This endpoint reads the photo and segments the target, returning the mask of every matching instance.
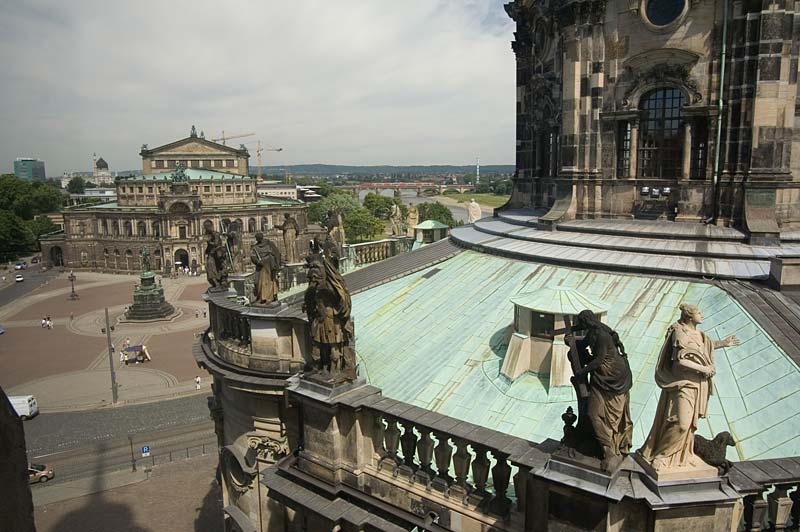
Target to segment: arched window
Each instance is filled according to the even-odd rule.
[[[268,220],[267,217],[262,217],[261,220],[261,231],[267,231],[269,228]]]
[[[248,221],[248,232],[251,233],[255,233],[257,230],[256,220],[254,218],[250,218]]]
[[[230,226],[231,224],[231,220],[227,218],[224,218],[223,220],[222,218],[220,230],[224,232],[226,232]]]
[[[125,221],[123,226],[124,230],[124,236],[129,237],[133,236],[132,229],[132,225],[130,221]]]
[[[242,219],[236,219],[236,223],[237,229],[240,233],[241,232],[244,230],[244,227]]]
[[[140,237],[145,237],[146,235],[146,224],[143,222],[138,222],[137,227],[137,235]]]
[[[160,236],[160,224],[157,222],[153,222],[152,225],[152,230],[154,237],[159,238]]]
[[[125,251],[125,254],[126,258],[132,258],[133,256],[133,254],[131,250],[129,249]]]
[[[118,249],[115,249],[114,252],[114,256],[116,257],[120,257],[120,253]]]
[[[681,135],[683,96],[682,92],[675,88],[663,88],[653,90],[645,94],[640,101],[640,108],[642,112],[639,136],[639,146],[638,171],[639,177],[674,179],[680,177],[682,172],[682,140]]]
[[[109,252],[107,248],[104,248],[103,253],[104,256],[107,257],[109,256]]]
[[[115,236],[119,236],[119,222],[115,220],[116,221],[111,222],[112,226],[113,235]]]

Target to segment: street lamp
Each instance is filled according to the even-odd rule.
[[[74,283],[76,279],[76,277],[72,271],[71,271],[68,277],[68,278],[71,283],[71,293],[69,297],[70,300],[75,300],[79,299],[79,297],[74,288]]]

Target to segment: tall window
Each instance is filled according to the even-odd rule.
[[[619,123],[617,135],[617,177],[628,177],[630,174],[630,167],[631,129],[630,122],[625,121]]]
[[[674,179],[681,176],[682,168],[682,140],[681,131],[683,94],[677,89],[655,89],[647,94],[642,98],[640,108],[643,112],[639,136],[639,148],[638,167],[639,177]]]

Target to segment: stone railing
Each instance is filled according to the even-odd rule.
[[[357,244],[345,245],[343,254],[346,261],[346,269],[351,269],[356,267],[381,261],[400,254],[405,253],[410,251],[413,243],[413,239],[408,237],[401,237],[397,238],[389,238],[377,241],[368,242]]]
[[[333,440],[309,426],[308,421],[299,429],[303,434],[304,447],[299,456],[298,468],[330,483],[356,487],[364,497],[376,498],[407,513],[438,523],[447,528],[452,520],[459,519],[462,524],[472,522],[477,529],[522,530],[525,522],[525,495],[531,472],[542,467],[549,455],[532,442],[381,396],[377,388],[366,385],[336,401],[341,433]],[[302,382],[290,392],[290,401],[303,404],[304,416],[317,416],[320,405],[310,386]],[[355,476],[342,475],[327,464],[341,464]],[[345,433],[341,427],[351,426],[355,418],[360,431]],[[303,388],[312,390],[307,396]]]
[[[757,460],[735,463],[730,472],[730,482],[743,497],[744,510],[740,530],[751,531],[774,530],[788,530],[791,522],[792,529],[797,529],[800,522],[800,457],[788,458]]]

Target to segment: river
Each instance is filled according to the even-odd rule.
[[[455,220],[466,223],[468,219],[466,204],[460,203],[453,199],[445,196],[432,196],[434,197],[424,196],[418,197],[415,191],[401,191],[401,197],[402,203],[407,205],[438,201],[449,208],[453,214]],[[493,211],[493,207],[481,206],[484,216],[490,216]],[[388,197],[393,197],[393,190],[382,190],[381,195]],[[358,199],[362,202],[368,191],[361,191]]]

